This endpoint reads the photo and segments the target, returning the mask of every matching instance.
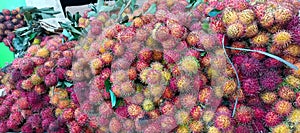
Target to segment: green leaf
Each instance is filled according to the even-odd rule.
[[[110,95],[111,99],[112,106],[113,108],[116,104],[116,97],[112,90],[109,90]]]
[[[64,81],[64,85],[67,87],[70,87],[74,85],[70,82],[66,81]]]
[[[128,27],[132,25],[132,22],[129,22],[125,23],[125,26]]]
[[[99,12],[109,12],[115,9],[113,8],[115,7],[109,6],[102,6],[99,10]]]
[[[98,0],[97,3],[96,8],[98,12],[104,5],[104,0]]]
[[[291,63],[275,55],[265,52],[257,50],[246,49],[242,48],[227,47],[225,47],[230,49],[237,50],[251,52],[256,52],[262,54],[263,54],[270,57],[275,59],[285,64],[291,68],[296,70],[300,69],[299,68]]]
[[[123,4],[118,14],[118,18],[120,19],[121,18],[124,11],[126,7],[126,6],[127,5]]]
[[[117,0],[115,3],[116,6],[118,7],[122,7],[123,3],[124,4],[123,0]]]
[[[78,30],[72,26],[70,26],[71,30],[71,32],[81,35],[83,34]]]
[[[156,4],[152,4],[149,8],[145,13],[146,14],[155,14],[157,9],[157,5]]]
[[[210,17],[214,17],[217,16],[217,15],[222,13],[222,11],[220,10],[215,9],[211,10],[208,14]]]
[[[188,9],[192,7],[193,5],[194,4],[190,4],[188,5],[184,8]]]
[[[33,19],[31,15],[31,13],[26,11],[25,13],[24,11],[24,17],[27,23],[29,23],[29,21],[31,21]]]
[[[109,78],[105,80],[105,87],[107,92],[111,89],[112,85],[112,84],[109,79]]]
[[[80,13],[78,12],[76,12],[74,16],[74,17],[75,22],[79,23],[78,22],[81,17]]]
[[[38,32],[33,32],[35,33],[31,33],[29,36],[29,40],[32,40],[33,39],[37,36]]]
[[[56,87],[60,87],[64,84],[63,83],[59,81],[56,86]]]
[[[68,38],[72,35],[65,29],[64,28],[62,34],[67,37],[68,37]]]
[[[92,12],[88,12],[88,17],[96,17],[98,15],[96,14],[98,13],[94,12],[90,11]]]
[[[60,11],[56,11],[52,10],[53,11],[41,11],[41,13],[49,14],[53,15],[61,13]]]
[[[206,52],[203,52],[199,55],[202,57],[206,55]]]
[[[202,25],[202,29],[206,31],[209,29],[209,23],[208,22],[204,22]]]
[[[132,12],[137,8],[135,8],[136,4],[136,0],[132,0],[130,4],[131,13]]]
[[[74,21],[73,16],[68,10],[67,12],[67,17],[70,21],[74,22],[75,20]]]
[[[115,20],[115,18],[116,20],[118,16],[116,15],[118,14],[112,14],[110,18]]]

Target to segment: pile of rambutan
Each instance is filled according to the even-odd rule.
[[[0,132],[12,131],[33,132],[113,132],[207,132],[211,133],[222,132],[283,132],[299,132],[300,82],[300,50],[298,30],[300,23],[298,15],[299,2],[295,0],[275,0],[261,1],[229,0],[221,1],[209,0],[204,2],[179,0],[148,0],[140,7],[132,12],[127,8],[120,19],[128,18],[122,21],[116,20],[107,13],[101,12],[97,17],[89,18],[85,15],[79,22],[80,26],[90,28],[89,32],[80,41],[62,42],[63,35],[44,39],[41,44],[31,46],[25,56],[14,61],[9,72],[1,76],[1,84],[0,88],[6,91],[7,95],[0,99]]]

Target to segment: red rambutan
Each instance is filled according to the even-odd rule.
[[[268,90],[272,91],[276,89],[277,89],[278,86],[281,82],[282,84],[283,79],[282,78],[277,72],[270,71],[265,73],[264,74],[260,79],[260,83],[262,88]]]
[[[242,80],[242,88],[245,94],[246,95],[251,96],[255,95],[259,93],[261,89],[259,83],[258,79],[256,78],[249,78]]]
[[[237,121],[237,122],[245,124],[251,122],[253,117],[253,111],[250,107],[244,106],[240,106],[237,110],[235,117],[235,118]]]
[[[260,72],[262,68],[262,64],[255,58],[246,58],[242,60],[244,61],[239,65],[241,66],[239,66],[243,75],[246,76],[250,77],[257,76],[258,74],[258,72]]]
[[[279,124],[282,120],[282,119],[279,115],[274,112],[269,112],[265,115],[264,119],[265,125],[271,127],[273,127]]]
[[[282,116],[287,116],[292,110],[292,103],[289,102],[284,100],[279,100],[278,102],[277,100],[277,104],[276,102],[274,106],[274,111],[278,114]]]

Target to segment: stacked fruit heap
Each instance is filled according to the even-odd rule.
[[[285,132],[300,131],[299,116],[300,95],[299,91],[300,83],[299,70],[290,68],[284,64],[292,65],[281,61],[285,59],[299,68],[300,47],[299,38],[299,26],[298,9],[294,8],[297,3],[293,1],[269,1],[261,3],[249,3],[245,1],[230,0],[222,2],[210,1],[206,3],[201,3],[192,9],[184,8],[190,4],[183,0],[173,1],[160,1],[153,0],[145,2],[143,7],[137,10],[133,14],[145,13],[139,16],[129,17],[129,22],[122,24],[108,24],[101,21],[102,16],[97,20],[91,22],[91,30],[89,34],[80,44],[77,50],[85,54],[77,55],[72,68],[74,75],[73,81],[79,86],[74,88],[81,105],[82,111],[89,115],[92,120],[97,119],[98,129],[104,132],[168,132],[172,131],[181,132]],[[226,35],[225,44],[221,42],[224,34]],[[221,10],[223,14],[211,15]],[[210,29],[205,26],[209,23]],[[227,55],[231,61],[227,60]]]
[[[2,80],[1,88],[6,90],[6,96],[0,99],[0,132],[19,131],[26,133],[46,131],[50,133],[75,132],[171,132],[207,132],[211,133],[220,132],[300,132],[300,69],[299,59],[300,55],[300,21],[298,15],[299,2],[291,0],[272,0],[264,2],[249,2],[238,0],[226,0],[221,2],[213,0],[203,2],[191,0],[149,0],[140,8],[128,15],[128,21],[124,20],[120,25],[110,18],[108,13],[100,13],[97,17],[89,18],[85,16],[79,20],[80,27],[90,27],[88,34],[79,42],[69,42],[64,36],[45,37],[39,45],[32,45],[25,56],[14,61],[9,72],[0,76]]]
[[[10,47],[10,49],[13,49],[12,42],[12,41],[15,36],[16,35],[12,32],[15,30],[24,26],[25,26],[26,23],[25,22],[23,19],[23,15],[21,14],[19,14],[19,9],[15,9],[10,11],[11,10],[5,9],[4,8],[0,14],[0,42],[2,42],[3,41],[6,46]]]

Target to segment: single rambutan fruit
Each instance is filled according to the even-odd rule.
[[[175,118],[171,116],[162,116],[162,118],[160,120],[160,126],[163,131],[168,132],[169,132],[176,128],[177,124]]]
[[[282,48],[286,48],[292,41],[292,37],[291,33],[290,33],[287,31],[281,30],[283,31],[278,31],[275,35],[274,33],[273,40],[273,45],[275,45],[277,47]]]
[[[200,36],[197,32],[193,31],[189,33],[186,39],[188,44],[191,46],[194,46],[199,43],[200,39]]]
[[[47,87],[48,85],[48,87],[57,85],[58,81],[58,78],[55,73],[49,73],[46,77],[45,75],[44,81],[46,85]]]
[[[72,59],[68,57],[62,57],[64,58],[59,58],[57,62],[57,65],[60,67],[67,68],[71,66],[72,64]]]
[[[277,100],[277,104],[276,102],[274,106],[274,111],[278,114],[284,116],[286,116],[291,112],[292,108],[292,104],[290,102],[283,100],[279,100],[278,102]]]
[[[181,56],[179,52],[175,50],[164,50],[163,53],[163,57],[166,62],[170,64],[171,64],[175,63],[179,61]]]
[[[259,21],[262,27],[267,28],[272,26],[275,22],[275,20],[273,14],[271,12],[267,12],[261,17],[259,17]]]
[[[181,60],[179,64],[179,68],[183,70],[185,72],[189,74],[195,74],[199,71],[198,70],[200,67],[199,61],[197,60],[198,59],[192,56],[186,56],[182,59]]]
[[[205,49],[203,50],[211,50],[216,48],[217,47],[216,44],[214,36],[203,33],[201,34],[200,35],[200,39],[199,43],[201,43],[197,45],[198,47],[203,48]]]
[[[19,67],[21,71],[30,71],[28,70],[33,69],[34,65],[34,62],[29,58],[23,58],[23,59],[19,61]]]
[[[257,76],[258,74],[258,72],[260,72],[262,68],[262,64],[255,58],[247,58],[243,59],[243,60],[239,67],[240,67],[241,71],[244,76],[252,77],[253,76]]]
[[[296,93],[288,86],[283,86],[278,89],[278,93],[279,97],[283,99],[288,101],[292,101],[295,100],[296,96]]]
[[[187,109],[190,109],[194,107],[195,105],[196,107],[197,97],[197,96],[193,94],[181,94],[183,95],[179,96],[180,97],[180,101],[182,106]]]
[[[229,95],[233,94],[236,90],[237,86],[236,81],[232,79],[230,79],[226,81],[225,82],[222,88],[224,92],[225,95]]]
[[[291,132],[291,130],[289,126],[283,123],[281,124],[280,124],[276,126],[273,128],[272,129],[272,133],[287,133]]]
[[[152,69],[151,69],[147,72],[147,76],[146,83],[147,83],[152,85],[161,83],[162,79],[163,81],[162,77],[162,73],[160,71]]]
[[[299,109],[295,109],[289,114],[288,119],[288,121],[297,124],[295,123],[299,123],[300,121],[299,116],[300,118],[300,110]]]
[[[237,122],[245,124],[251,122],[253,118],[253,111],[250,107],[244,106],[240,106],[237,110],[236,115],[235,113],[235,118],[237,121]]]
[[[39,57],[46,58],[50,56],[50,51],[46,48],[42,48],[40,49],[36,52],[35,56]]]
[[[184,75],[180,77],[179,77],[177,81],[177,87],[180,93],[181,91],[182,93],[185,92],[189,92],[191,89],[191,80],[189,76]]]
[[[130,43],[134,40],[135,32],[135,28],[131,27],[128,27],[118,32],[117,37],[117,39],[120,41],[118,42],[125,43]]]
[[[177,124],[182,125],[187,124],[191,121],[190,120],[189,112],[188,112],[184,110],[178,110],[175,115],[175,118],[177,122]]]
[[[112,53],[106,52],[107,53],[103,53],[101,56],[101,58],[104,64],[108,65],[109,64],[113,61],[113,57]]]
[[[198,121],[192,121],[189,125],[189,127],[190,131],[195,132],[202,132],[204,129],[204,125],[202,121],[196,120]]]
[[[160,107],[160,112],[162,112],[162,114],[167,115],[173,115],[175,112],[175,108],[177,108],[173,105],[174,104],[168,101],[165,101]]]
[[[26,90],[31,90],[34,85],[30,79],[25,79],[27,80],[23,80],[21,86],[22,84],[22,88]]]
[[[213,93],[212,88],[208,87],[204,87],[206,88],[201,89],[198,96],[198,99],[200,103],[206,103],[210,100],[208,99],[211,99]]]
[[[43,82],[43,79],[39,76],[37,75],[39,74],[35,74],[30,77],[30,81],[31,81],[33,85],[37,85]]]
[[[110,104],[108,104],[105,102],[104,102],[99,106],[98,110],[101,117],[103,117],[107,118],[113,115],[113,111],[111,107],[110,108]]]
[[[216,116],[214,120],[214,124],[218,129],[223,130],[228,130],[232,125],[232,121],[230,117],[231,116],[223,115],[218,115],[220,116]]]
[[[122,97],[126,97],[132,95],[135,91],[135,87],[134,89],[133,83],[132,83],[129,81],[125,82],[124,81],[121,85],[121,89],[120,87],[121,91],[120,89],[121,95]]]
[[[226,30],[227,36],[231,38],[239,38],[244,36],[244,32],[245,28],[241,23],[237,22],[238,23],[234,23],[228,26]]]
[[[214,111],[208,110],[206,110],[203,114],[202,118],[205,123],[208,123],[212,121],[215,115]]]
[[[196,106],[192,108],[190,113],[191,117],[195,120],[198,120],[202,117],[203,113],[204,112],[200,106]]]
[[[219,106],[216,110],[216,114],[218,115],[222,115],[220,114],[225,115],[231,116],[232,112],[231,111],[228,107],[224,106]]]
[[[244,42],[234,41],[231,45],[231,47],[238,48],[245,48],[246,47],[246,43]],[[239,50],[238,50],[231,50],[229,51],[233,54],[239,54],[243,52]]]
[[[152,57],[154,61],[161,61],[163,58],[163,52],[158,50],[153,50],[153,57]]]
[[[142,41],[146,40],[149,35],[149,34],[146,30],[141,28],[142,29],[138,29],[137,28],[136,33],[135,39],[138,41]]]
[[[148,112],[153,110],[155,107],[155,106],[152,100],[150,99],[145,99],[142,104],[143,109]]]
[[[282,120],[282,119],[279,115],[274,112],[269,112],[265,115],[264,119],[265,125],[271,127],[273,127],[279,124]]]
[[[278,59],[271,58],[267,58],[263,63],[265,67],[269,69],[274,68],[279,68],[283,66],[283,63],[277,60]]]
[[[8,130],[7,126],[5,121],[1,121],[3,122],[0,122],[0,132],[3,133],[7,132]]]
[[[264,47],[269,43],[270,39],[269,35],[268,34],[264,32],[261,32],[259,33],[250,40],[252,45],[252,46],[257,47]]]
[[[259,79],[260,81],[261,87],[264,89],[272,91],[276,89],[277,89],[277,87],[281,82],[282,84],[283,79],[281,77],[278,73],[273,71],[271,71],[264,73],[264,75]]]
[[[278,8],[276,8],[275,12],[274,10],[274,14],[275,22],[282,25],[285,24],[290,21],[293,17],[293,12],[290,10],[286,8],[280,7]]]
[[[127,109],[128,113],[130,116],[130,117],[134,118],[138,116],[138,114],[139,116],[141,112],[142,114],[142,108],[139,106],[135,104],[131,104],[129,105],[128,105]]]
[[[297,87],[300,86],[300,78],[298,78],[292,75],[288,75],[290,76],[287,76],[285,80],[287,83],[293,87]]]
[[[243,80],[242,81],[242,86],[243,92],[246,94],[244,95],[252,96],[258,94],[259,94],[261,89],[257,78],[248,78]]]
[[[250,127],[243,125],[239,125],[236,127],[235,128],[234,132],[239,133],[248,133],[252,132]]]
[[[252,9],[248,9],[244,10],[237,15],[239,15],[239,19],[243,24],[247,25],[251,24],[254,20],[255,19],[255,15]]]
[[[225,25],[229,25],[234,23],[238,21],[239,17],[238,18],[238,13],[234,10],[231,8],[225,8],[222,15],[222,20],[224,24],[225,22]]]
[[[260,96],[263,102],[267,104],[273,104],[277,99],[277,94],[274,92],[266,92],[262,94],[260,95],[262,96]]]
[[[254,118],[259,119],[257,120],[262,119],[264,118],[266,114],[265,110],[261,109],[263,108],[258,107],[254,107],[253,110],[253,114]]]
[[[210,126],[209,128],[208,126],[208,130],[207,133],[221,133],[221,131],[217,128],[214,126]]]
[[[284,48],[284,53],[287,54],[291,55],[292,56],[299,57],[300,55],[300,45],[292,44],[293,45],[289,45],[285,50]]]

